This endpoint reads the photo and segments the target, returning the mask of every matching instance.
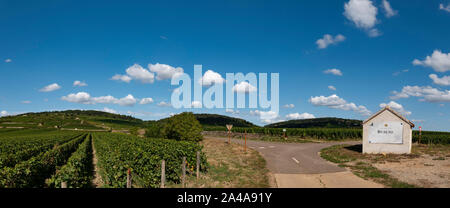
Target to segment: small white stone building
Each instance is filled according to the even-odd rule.
[[[363,153],[374,154],[386,153],[401,154],[411,154],[412,136],[412,129],[414,124],[397,112],[393,110],[388,106],[386,106],[363,122]]]

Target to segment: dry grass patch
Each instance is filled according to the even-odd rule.
[[[261,188],[270,187],[269,176],[270,173],[266,167],[266,162],[257,151],[247,148],[247,152],[244,152],[243,147],[237,144],[229,144],[221,140],[209,139],[204,139],[201,143],[204,147],[203,151],[205,152],[209,166],[207,173],[200,174],[200,177],[197,181],[195,174],[188,177],[186,183],[186,187],[191,188]],[[181,184],[169,184],[169,187],[181,187]]]

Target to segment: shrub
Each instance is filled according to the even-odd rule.
[[[185,112],[180,114],[170,117],[165,124],[163,130],[163,134],[164,138],[168,139],[172,139],[180,141],[195,141],[197,142],[202,140],[203,138],[201,134],[202,130],[202,126],[191,112]]]

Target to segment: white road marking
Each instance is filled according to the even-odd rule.
[[[299,162],[296,158],[292,157],[293,160],[298,164],[299,164]]]
[[[266,147],[259,147],[260,149],[264,149]]]

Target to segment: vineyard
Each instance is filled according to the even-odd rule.
[[[286,128],[286,135],[289,137],[298,137],[312,139],[316,139],[336,141],[340,140],[349,139],[362,139],[362,128]],[[423,144],[433,143],[434,144],[450,144],[450,132],[422,131],[420,142]],[[257,134],[273,136],[283,136],[283,128],[269,128],[257,127],[253,128],[237,127],[233,127],[231,131],[235,133],[242,133]],[[227,131],[226,127],[204,127],[204,131]],[[413,131],[413,142],[419,141],[419,131]]]
[[[159,187],[161,176],[161,161],[165,159],[166,182],[180,183],[182,157],[186,157],[187,172],[193,173],[196,162],[196,153],[202,150],[201,146],[193,142],[143,138],[124,134],[106,133],[95,133],[48,130],[20,130],[10,131],[2,130],[0,136],[0,188],[27,188],[38,187],[59,188],[63,182],[70,188],[86,188],[93,187],[93,149],[96,148],[97,164],[103,183],[101,187],[120,188],[126,187],[127,177],[127,171],[131,170],[133,178],[133,187]],[[207,171],[206,156],[201,152],[200,171]]]

